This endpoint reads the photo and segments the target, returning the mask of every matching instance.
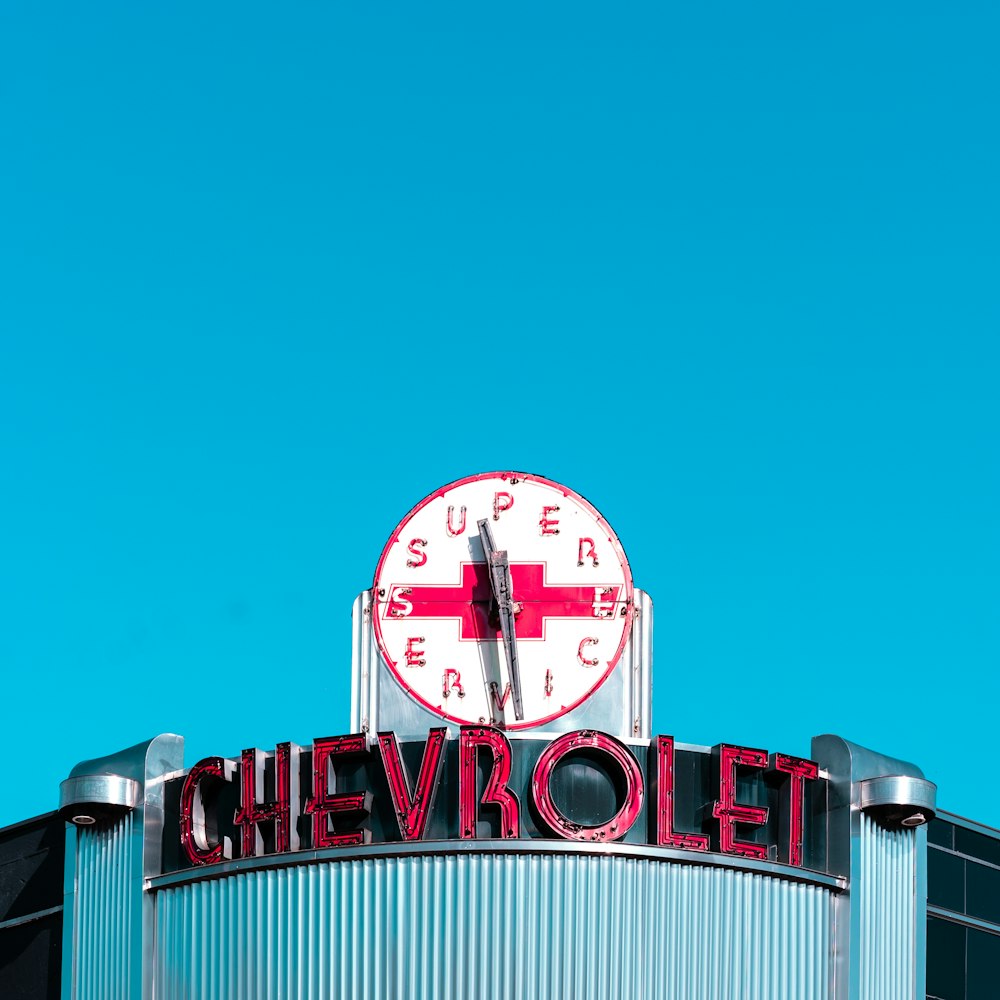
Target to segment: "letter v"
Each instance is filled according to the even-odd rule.
[[[401,835],[404,840],[418,840],[422,839],[444,763],[443,751],[447,729],[443,727],[429,730],[415,790],[412,785],[405,765],[401,758],[398,741],[394,732],[378,733],[377,739]]]

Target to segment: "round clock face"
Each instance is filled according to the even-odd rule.
[[[429,495],[402,520],[382,552],[376,572],[372,613],[376,640],[388,666],[405,690],[423,706],[451,721],[519,729],[542,725],[573,709],[595,692],[619,661],[633,622],[632,580],[625,554],[613,531],[593,506],[570,489],[535,475],[495,471],[459,480]]]

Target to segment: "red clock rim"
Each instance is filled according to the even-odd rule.
[[[391,550],[399,542],[402,529],[418,512],[435,499],[456,488],[474,482],[491,479],[532,481],[555,489],[578,503],[592,514],[607,536],[624,571],[627,612],[620,642],[603,675],[580,699],[550,715],[538,720],[507,725],[503,727],[507,732],[541,727],[571,712],[597,693],[617,666],[630,636],[634,616],[633,583],[630,566],[618,536],[593,504],[570,488],[540,475],[515,471],[492,471],[467,476],[438,488],[409,510],[393,530],[380,555],[373,582],[372,620],[377,646],[387,666],[407,695],[436,716],[458,724],[471,724],[468,719],[446,713],[422,697],[407,685],[388,652],[382,633],[378,611],[380,601],[378,591],[381,572]]]

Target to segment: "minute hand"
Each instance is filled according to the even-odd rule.
[[[491,588],[496,602],[506,657],[516,720],[523,721],[524,716],[522,702],[516,639],[515,616],[515,605],[512,592],[512,584],[507,551],[496,549],[489,523],[484,519],[477,522],[489,572]]]

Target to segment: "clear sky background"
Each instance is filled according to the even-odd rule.
[[[186,760],[347,731],[353,598],[371,582],[380,549],[403,513],[436,487],[473,472],[505,468],[540,473],[582,492],[618,530],[638,584],[656,601],[654,730],[690,743],[736,742],[807,755],[812,735],[829,732],[918,763],[939,786],[940,806],[1000,826],[995,780],[1000,654],[998,367],[1000,228],[1000,20],[993,4],[430,5],[360,4],[31,4],[9,0],[0,7],[0,720],[6,757],[0,826],[56,807],[59,782],[75,763],[171,730],[187,738]]]

